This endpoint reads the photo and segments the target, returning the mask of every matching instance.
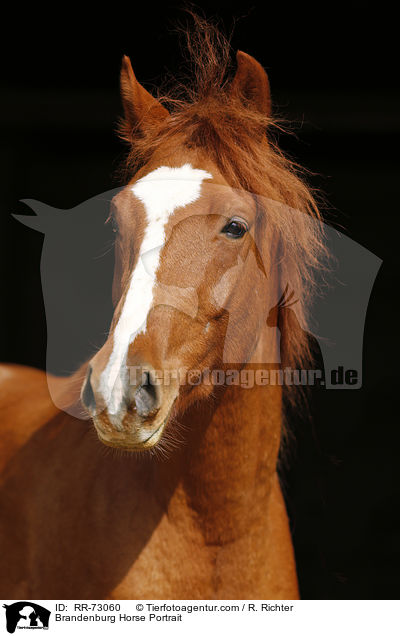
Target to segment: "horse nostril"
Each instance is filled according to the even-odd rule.
[[[159,394],[158,387],[153,382],[149,371],[144,371],[142,375],[142,384],[135,390],[134,398],[137,414],[143,417],[147,417],[159,409]]]
[[[84,406],[89,413],[93,413],[96,407],[96,403],[94,394],[91,383],[92,368],[89,367],[84,385],[81,394],[81,399]]]

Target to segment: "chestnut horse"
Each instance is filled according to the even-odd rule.
[[[267,74],[258,62],[247,54],[238,51],[236,73],[228,80],[228,44],[212,38],[213,28],[199,24],[197,38],[203,35],[202,46],[191,46],[193,67],[197,65],[194,84],[185,97],[156,99],[137,81],[128,58],[122,59],[121,88],[125,117],[120,131],[129,144],[129,182],[113,200],[111,213],[116,232],[113,296],[115,311],[106,343],[71,379],[48,378],[43,371],[8,365],[0,367],[1,495],[0,549],[2,564],[0,595],[4,598],[61,599],[177,599],[298,598],[298,583],[288,519],[277,474],[277,465],[282,433],[282,386],[263,383],[246,389],[236,384],[219,386],[201,380],[206,369],[223,369],[232,361],[240,370],[255,368],[260,361],[273,359],[279,346],[275,330],[268,323],[269,310],[289,287],[296,292],[296,315],[304,318],[321,247],[317,209],[309,190],[270,139],[271,103]],[[299,362],[307,356],[306,332],[285,333],[284,311],[276,319],[283,337],[286,361]],[[58,407],[61,401],[81,403],[91,418],[74,417]],[[180,382],[175,369],[200,369],[200,382]],[[168,302],[170,289],[179,290],[180,301]],[[47,380],[58,393],[59,400],[51,399]],[[169,375],[169,381],[158,381],[160,372]],[[104,445],[121,450],[105,452]]]

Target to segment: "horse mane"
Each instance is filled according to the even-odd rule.
[[[175,78],[167,90],[159,92],[158,98],[170,112],[170,118],[132,130],[126,121],[122,120],[119,127],[120,137],[130,145],[125,167],[129,175],[141,168],[158,149],[180,142],[188,147],[203,151],[215,164],[231,187],[248,191],[258,196],[261,207],[267,208],[268,222],[274,224],[279,236],[280,256],[277,263],[282,294],[287,283],[296,293],[296,315],[303,328],[294,329],[293,321],[286,325],[290,312],[280,312],[279,325],[282,336],[283,364],[294,367],[306,364],[310,358],[310,346],[306,331],[309,311],[315,287],[315,273],[322,268],[327,253],[324,245],[321,218],[313,192],[305,183],[302,169],[283,155],[272,137],[272,131],[281,130],[281,124],[269,114],[260,112],[249,103],[229,91],[233,69],[230,42],[220,31],[217,26],[189,11],[194,26],[180,29],[186,41],[185,51],[189,64],[190,76],[179,79]]]

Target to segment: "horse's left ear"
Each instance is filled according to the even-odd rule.
[[[253,57],[241,51],[237,51],[237,70],[235,76],[232,81],[231,88],[232,92],[240,96],[250,103],[261,113],[267,115],[271,115],[271,98],[269,81],[266,73],[260,63],[256,61]]]
[[[129,126],[130,130],[143,127],[148,123],[155,123],[164,119],[169,116],[167,109],[156,99],[138,82],[134,73],[132,67],[129,57],[123,56],[120,78],[121,95],[124,111],[126,124]]]

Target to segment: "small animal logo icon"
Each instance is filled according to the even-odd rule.
[[[50,616],[51,612],[47,609],[37,604],[30,601],[21,601],[8,605],[4,604],[3,606],[6,611],[6,627],[8,632],[12,634],[17,629],[48,629]]]

